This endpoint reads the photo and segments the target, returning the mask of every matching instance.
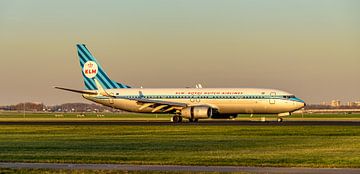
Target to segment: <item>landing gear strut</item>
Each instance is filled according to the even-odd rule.
[[[182,118],[183,117],[176,115],[172,117],[172,122],[177,123],[178,122],[182,122]]]
[[[198,122],[198,119],[196,118],[191,118],[190,117],[189,122]]]
[[[277,118],[277,122],[283,122],[283,118],[279,117]]]

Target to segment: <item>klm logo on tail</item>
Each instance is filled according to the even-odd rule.
[[[80,65],[82,69],[82,74],[84,79],[85,89],[90,90],[97,90],[97,88],[94,79],[97,79],[100,84],[106,89],[119,88],[130,88],[130,87],[124,84],[115,82],[115,81],[110,80],[110,79],[95,58],[91,54],[84,44],[78,44],[77,46],[77,50],[80,62]]]
[[[97,75],[98,69],[98,67],[96,63],[92,61],[89,61],[85,63],[83,67],[83,72],[87,78],[93,78]]]

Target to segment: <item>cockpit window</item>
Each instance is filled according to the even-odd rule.
[[[288,96],[284,96],[282,97],[288,99],[293,98],[297,98],[293,95],[286,95]]]

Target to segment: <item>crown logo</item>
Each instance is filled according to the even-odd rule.
[[[88,68],[92,68],[94,65],[90,62],[89,64],[88,62],[88,66],[87,64]]]

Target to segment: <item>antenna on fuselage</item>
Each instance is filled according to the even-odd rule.
[[[196,87],[197,88],[203,88],[201,84],[197,84]]]

